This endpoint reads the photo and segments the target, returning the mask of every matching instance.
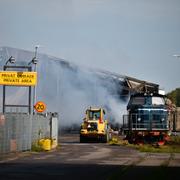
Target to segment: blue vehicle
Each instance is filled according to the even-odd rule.
[[[160,145],[164,144],[167,139],[169,130],[169,112],[168,107],[165,102],[165,96],[159,94],[155,94],[151,93],[150,94],[144,93],[136,93],[138,94],[131,95],[129,102],[127,106],[128,115],[124,115],[123,118],[123,127],[124,131],[126,134],[126,139],[131,143],[141,144],[148,143],[157,143]]]

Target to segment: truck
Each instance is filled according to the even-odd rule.
[[[85,118],[83,119],[83,123],[81,124],[80,133],[80,142],[88,142],[92,141],[99,142],[103,142],[105,143],[109,141],[111,137],[110,131],[110,127],[108,123],[108,120],[105,119],[105,111],[103,108],[95,107],[93,108],[91,107],[87,109],[85,114]]]

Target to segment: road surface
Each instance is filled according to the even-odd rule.
[[[74,180],[78,179],[89,180],[95,179],[102,180],[135,179],[141,180],[158,179],[172,179],[170,180],[180,179],[180,154],[141,153],[128,147],[120,146],[111,146],[107,144],[97,143],[79,143],[79,139],[77,135],[67,135],[65,136],[61,136],[59,149],[48,152],[42,152],[38,153],[34,152],[26,152],[18,154],[15,156],[11,156],[0,160],[0,180],[9,180],[34,179],[69,180]]]

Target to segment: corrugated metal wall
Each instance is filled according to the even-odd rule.
[[[40,139],[43,138],[50,138],[50,118],[52,117],[48,116],[46,118],[45,114],[40,114],[33,117],[35,118],[32,118],[32,142],[36,142],[35,141]]]
[[[15,151],[19,151],[30,150],[31,148],[31,134],[32,120],[32,116],[30,115],[19,113],[6,113],[5,115],[1,114],[0,117],[1,121],[0,126],[0,152],[2,153],[6,153]]]
[[[0,154],[2,153],[6,153],[13,152],[30,150],[31,148],[32,143],[42,138],[51,138],[53,133],[51,132],[57,132],[58,126],[58,119],[57,114],[52,113],[44,114],[40,114],[30,115],[26,113],[8,113],[4,114],[0,114]],[[51,126],[52,122],[50,121],[54,121],[56,124],[56,126],[52,128]],[[58,134],[56,134],[56,138],[58,138]]]

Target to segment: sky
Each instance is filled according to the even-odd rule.
[[[0,0],[0,46],[6,46],[33,51],[36,44],[40,45],[38,52],[48,54],[60,58],[88,67],[102,69],[144,80],[159,84],[161,88],[168,92],[175,89],[180,86],[180,58],[173,57],[173,54],[180,54],[180,0],[85,0]]]

